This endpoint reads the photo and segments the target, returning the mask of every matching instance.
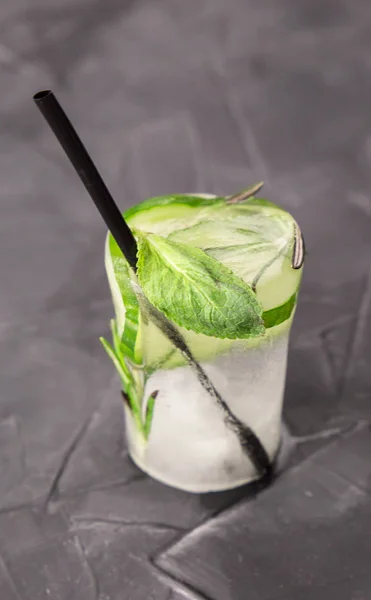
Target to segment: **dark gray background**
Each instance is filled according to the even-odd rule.
[[[204,598],[211,600],[369,600],[371,596],[371,471],[370,398],[371,196],[371,8],[369,0],[2,0],[0,7],[0,254],[1,276],[0,313],[0,600],[174,600]],[[145,477],[129,462],[122,434],[119,382],[97,339],[106,334],[112,311],[103,266],[104,226],[91,202],[33,104],[31,95],[44,87],[53,89],[72,118],[122,209],[150,195],[185,191],[232,193],[261,178],[266,181],[265,193],[294,213],[305,234],[308,250],[303,287],[291,344],[285,415],[290,434],[285,470],[272,486],[255,497],[252,490],[202,496],[179,493]]]

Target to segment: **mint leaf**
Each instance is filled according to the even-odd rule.
[[[156,390],[150,395],[147,404],[145,419],[144,426],[144,434],[146,439],[148,440],[151,429],[156,399],[158,394],[158,390]]]
[[[176,243],[153,234],[143,235],[138,232],[138,268],[137,275],[142,288],[149,301],[168,318],[178,325],[195,332],[215,337],[233,339],[255,337],[264,334],[265,328],[261,317],[262,308],[250,286],[218,261],[199,249],[184,244]]]
[[[113,347],[115,351],[116,355],[120,352],[120,339],[118,334],[116,321],[112,318],[110,321],[110,326],[113,344]]]
[[[108,341],[104,337],[99,337],[100,341],[106,351],[108,355],[111,359],[119,374],[122,382],[124,392],[126,393],[130,384],[130,375],[115,350]]]
[[[99,337],[100,340],[109,357],[110,357],[120,376],[122,385],[123,392],[127,398],[128,403],[139,431],[145,434],[144,425],[141,420],[140,397],[138,397],[138,391],[135,379],[125,363],[125,359],[117,352],[105,338]],[[113,335],[116,336],[114,332],[114,327],[110,322],[113,330]]]
[[[293,310],[295,309],[297,297],[297,291],[284,304],[267,311],[263,312],[263,318],[266,329],[277,326],[286,320],[291,317]]]

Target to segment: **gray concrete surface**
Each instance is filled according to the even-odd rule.
[[[12,0],[4,0],[0,7],[0,284],[0,600],[172,600],[204,598],[211,600],[368,600],[371,596],[370,554],[371,356],[371,110],[371,8],[368,0],[128,0]],[[52,87],[85,141],[121,208],[155,194],[188,191],[231,193],[259,179],[266,180],[265,193],[294,213],[305,234],[308,251],[303,287],[292,339],[284,418],[296,444],[284,472],[270,488],[256,495],[249,489],[208,496],[189,495],[167,488],[141,474],[129,460],[122,431],[119,384],[97,338],[106,334],[112,311],[103,266],[104,227],[95,209],[31,101],[34,92]]]

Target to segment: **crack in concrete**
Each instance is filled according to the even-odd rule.
[[[333,356],[329,350],[328,346],[326,345],[325,340],[321,335],[319,338],[321,354],[321,358],[319,361],[320,365],[324,378],[326,382],[326,388],[334,392],[339,384],[338,379],[336,373],[335,362],[334,364]]]
[[[102,484],[81,487],[77,488],[70,492],[59,493],[58,500],[68,500],[76,498],[85,494],[98,491],[106,491],[117,488],[123,488],[128,486],[135,482],[140,481],[146,478],[146,474],[138,473],[129,478],[116,480]]]
[[[190,531],[188,529],[175,526],[160,522],[153,521],[126,521],[122,519],[108,518],[99,518],[84,516],[71,518],[73,525],[71,529],[73,531],[77,531],[81,529],[94,529],[96,526],[105,525],[105,524],[120,528],[139,528],[144,527],[148,528],[151,527],[158,530],[169,531],[176,533],[186,534]]]
[[[152,561],[149,563],[152,567],[154,574],[157,578],[168,586],[173,590],[179,589],[179,591],[185,593],[187,598],[190,600],[214,600],[210,597],[205,595],[188,584],[187,584],[177,577],[172,575],[168,575],[166,571]]]
[[[59,484],[65,472],[76,449],[83,438],[98,409],[93,411],[93,412],[80,428],[63,456],[59,467],[55,475],[44,503],[44,507],[47,512],[50,504],[59,498]]]
[[[98,491],[104,491],[121,487],[126,487],[137,481],[143,480],[147,477],[143,474],[139,473],[128,479],[110,482],[106,484],[82,488],[69,492],[59,494],[58,499],[54,499],[53,501],[57,506],[59,502],[75,498],[87,493]],[[45,495],[42,495],[34,500],[16,505],[8,506],[0,510],[0,516],[2,515],[25,510],[32,510],[40,508],[40,504],[45,506]]]
[[[357,313],[357,318],[352,341],[347,351],[345,362],[346,367],[345,368],[344,378],[340,390],[340,397],[343,398],[346,392],[347,385],[353,374],[361,346],[363,342],[366,329],[365,325],[369,316],[371,301],[371,267],[366,277],[365,283]]]

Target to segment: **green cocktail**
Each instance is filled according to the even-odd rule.
[[[140,468],[167,484],[193,492],[204,492],[231,488],[262,476],[267,471],[277,452],[280,441],[282,404],[285,380],[288,341],[302,275],[303,245],[299,228],[290,214],[268,201],[243,193],[241,197],[223,198],[203,195],[169,196],[150,199],[128,210],[124,215],[138,242],[138,261],[136,274],[129,266],[111,235],[107,237],[105,260],[116,316],[112,324],[113,346],[102,340],[121,377],[125,408],[129,452]]]

